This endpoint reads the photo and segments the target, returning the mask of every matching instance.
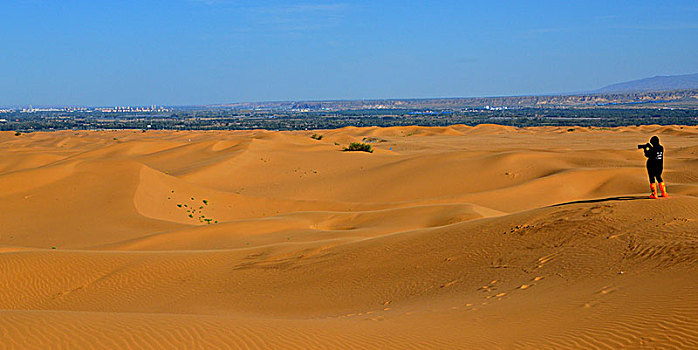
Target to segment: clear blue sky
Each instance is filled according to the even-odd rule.
[[[1,0],[0,5],[0,106],[25,105],[182,105],[274,100],[441,97],[537,94],[589,90],[612,83],[658,75],[698,73],[698,3],[694,0],[678,1],[346,1],[272,1],[194,0],[141,1]]]

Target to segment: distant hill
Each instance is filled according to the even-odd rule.
[[[698,105],[698,73],[685,75],[661,76],[613,84],[597,90],[580,93],[568,93],[545,95],[476,97],[396,99],[334,100],[306,101],[283,101],[245,102],[214,105],[209,107],[224,107],[242,109],[288,110],[301,112],[308,111],[421,109],[453,109],[476,108],[494,109],[501,108],[545,108],[619,106],[646,107],[651,104],[653,108],[674,107],[697,109]]]
[[[698,89],[698,73],[694,74],[665,76],[657,76],[649,78],[618,83],[610,85],[591,92],[593,93],[614,93],[629,92],[652,91],[662,91],[688,89]]]
[[[638,107],[650,105],[654,108],[665,107],[698,107],[698,89],[676,89],[661,91],[603,92],[592,92],[584,94],[568,95],[526,96],[477,97],[463,98],[392,99],[354,100],[314,101],[279,101],[235,103],[212,106],[244,109],[257,109],[311,111],[362,110],[419,109],[452,109],[475,108],[546,108],[616,106],[620,105]]]

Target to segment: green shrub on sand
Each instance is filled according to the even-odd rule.
[[[364,152],[373,153],[373,151],[371,145],[364,143],[352,142],[348,147],[344,148],[344,151],[360,151]]]

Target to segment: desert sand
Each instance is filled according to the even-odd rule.
[[[351,128],[289,132],[261,131],[69,131],[23,134],[0,132],[0,349],[535,349],[698,348],[698,127],[652,126],[613,128],[518,128],[488,125],[456,127]],[[650,201],[643,154],[635,147],[657,134],[666,148],[665,177],[670,197]],[[376,152],[341,152],[349,142],[370,141]]]

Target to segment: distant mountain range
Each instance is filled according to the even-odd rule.
[[[698,73],[694,74],[678,75],[664,76],[660,76],[612,84],[597,90],[592,91],[589,93],[614,93],[633,92],[656,91],[681,90],[686,89],[698,89]]]
[[[299,112],[316,111],[356,110],[422,109],[452,109],[475,108],[495,109],[500,108],[545,108],[613,106],[662,108],[667,107],[688,107],[694,109],[698,108],[698,89],[679,89],[681,90],[592,93],[569,95],[524,96],[478,97],[464,98],[391,99],[307,101],[288,101],[237,103],[216,106],[240,109],[294,110]]]
[[[397,109],[424,109],[503,108],[536,108],[585,107],[613,106],[662,108],[671,107],[698,109],[698,74],[659,76],[609,85],[597,90],[579,93],[575,93],[543,95],[443,98],[391,99],[302,101],[282,101],[248,102],[217,105],[214,107],[229,107],[241,109],[259,109],[303,111],[362,110]]]

